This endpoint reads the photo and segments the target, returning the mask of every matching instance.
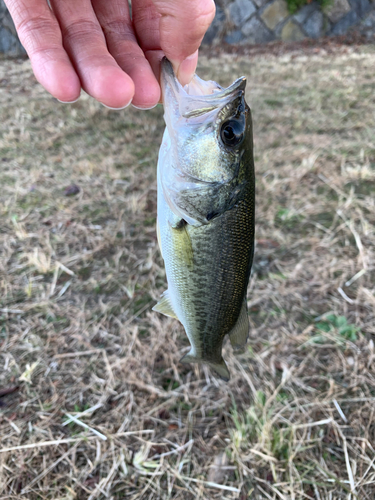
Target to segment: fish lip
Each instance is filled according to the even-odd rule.
[[[214,92],[210,94],[202,95],[192,95],[188,94],[177,79],[174,72],[171,62],[165,56],[161,63],[161,83],[163,94],[163,102],[167,87],[169,87],[173,92],[176,103],[182,100],[193,102],[197,104],[203,104],[202,110],[202,114],[222,106],[224,101],[230,101],[234,98],[244,94],[247,82],[246,77],[242,76],[235,80],[229,87],[225,88],[219,86],[220,90]],[[200,114],[197,108],[192,114],[190,111],[180,114],[186,118],[189,118],[189,115],[195,116],[197,112]]]
[[[161,62],[161,84],[163,88],[168,85],[173,88],[176,94],[180,91],[179,86],[182,90],[182,86],[179,83],[175,75],[171,62],[164,56]],[[163,99],[164,101],[164,94]]]

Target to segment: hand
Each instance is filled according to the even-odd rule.
[[[158,82],[160,62],[164,54],[169,58],[181,83],[185,84],[189,82],[195,71],[200,43],[214,16],[215,8],[213,0],[132,0],[132,20],[129,13],[128,0],[50,0],[51,10],[45,0],[5,0],[16,27],[20,40],[29,56],[35,76],[48,92],[61,101],[72,102],[79,98],[81,87],[89,94],[108,107],[121,108],[129,104],[146,109],[154,106],[160,100],[160,88]]]

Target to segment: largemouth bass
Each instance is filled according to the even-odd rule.
[[[241,77],[226,89],[214,82],[201,80],[196,74],[189,85],[182,87],[175,76],[170,62],[164,58],[162,62],[161,81],[166,127],[159,155],[157,176],[158,190],[158,240],[165,265],[168,287],[154,310],[177,319],[183,324],[192,348],[180,361],[186,363],[195,362],[206,363],[224,380],[229,380],[229,372],[222,355],[223,338],[228,334],[233,347],[237,349],[245,345],[249,329],[246,295],[254,251],[254,219],[255,187],[251,112],[244,98],[246,79]]]

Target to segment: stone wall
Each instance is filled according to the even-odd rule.
[[[355,26],[364,34],[374,35],[375,29],[375,0],[332,0],[328,7],[322,8],[315,0],[303,7],[292,16],[289,11],[286,0],[216,0],[217,11],[215,18],[204,39],[204,43],[208,44],[217,43],[223,40],[230,44],[257,44],[270,42],[275,40],[290,41],[298,41],[304,38],[317,38],[327,35],[342,35]]]
[[[333,0],[328,8],[322,9],[317,2],[313,1],[291,16],[288,10],[286,0],[215,0],[217,8],[216,16],[204,39],[204,43],[208,44],[219,43],[223,40],[230,44],[252,44],[265,43],[276,40],[291,41],[297,41],[307,37],[316,38],[326,35],[339,35],[344,34],[355,25],[361,33],[371,37],[375,34],[375,0]],[[12,56],[19,56],[26,54],[18,39],[14,25],[3,0],[0,0],[0,52]]]
[[[3,53],[13,57],[22,56],[26,54],[24,49],[20,43],[15,29],[14,24],[11,18],[3,0],[0,0],[0,53]]]

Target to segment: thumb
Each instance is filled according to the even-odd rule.
[[[194,74],[196,68],[198,56],[198,49],[204,36],[214,17],[215,13],[215,5],[213,0],[153,0],[156,9],[161,16],[160,21],[160,44],[163,51],[172,64],[175,72],[182,85],[189,83]]]

